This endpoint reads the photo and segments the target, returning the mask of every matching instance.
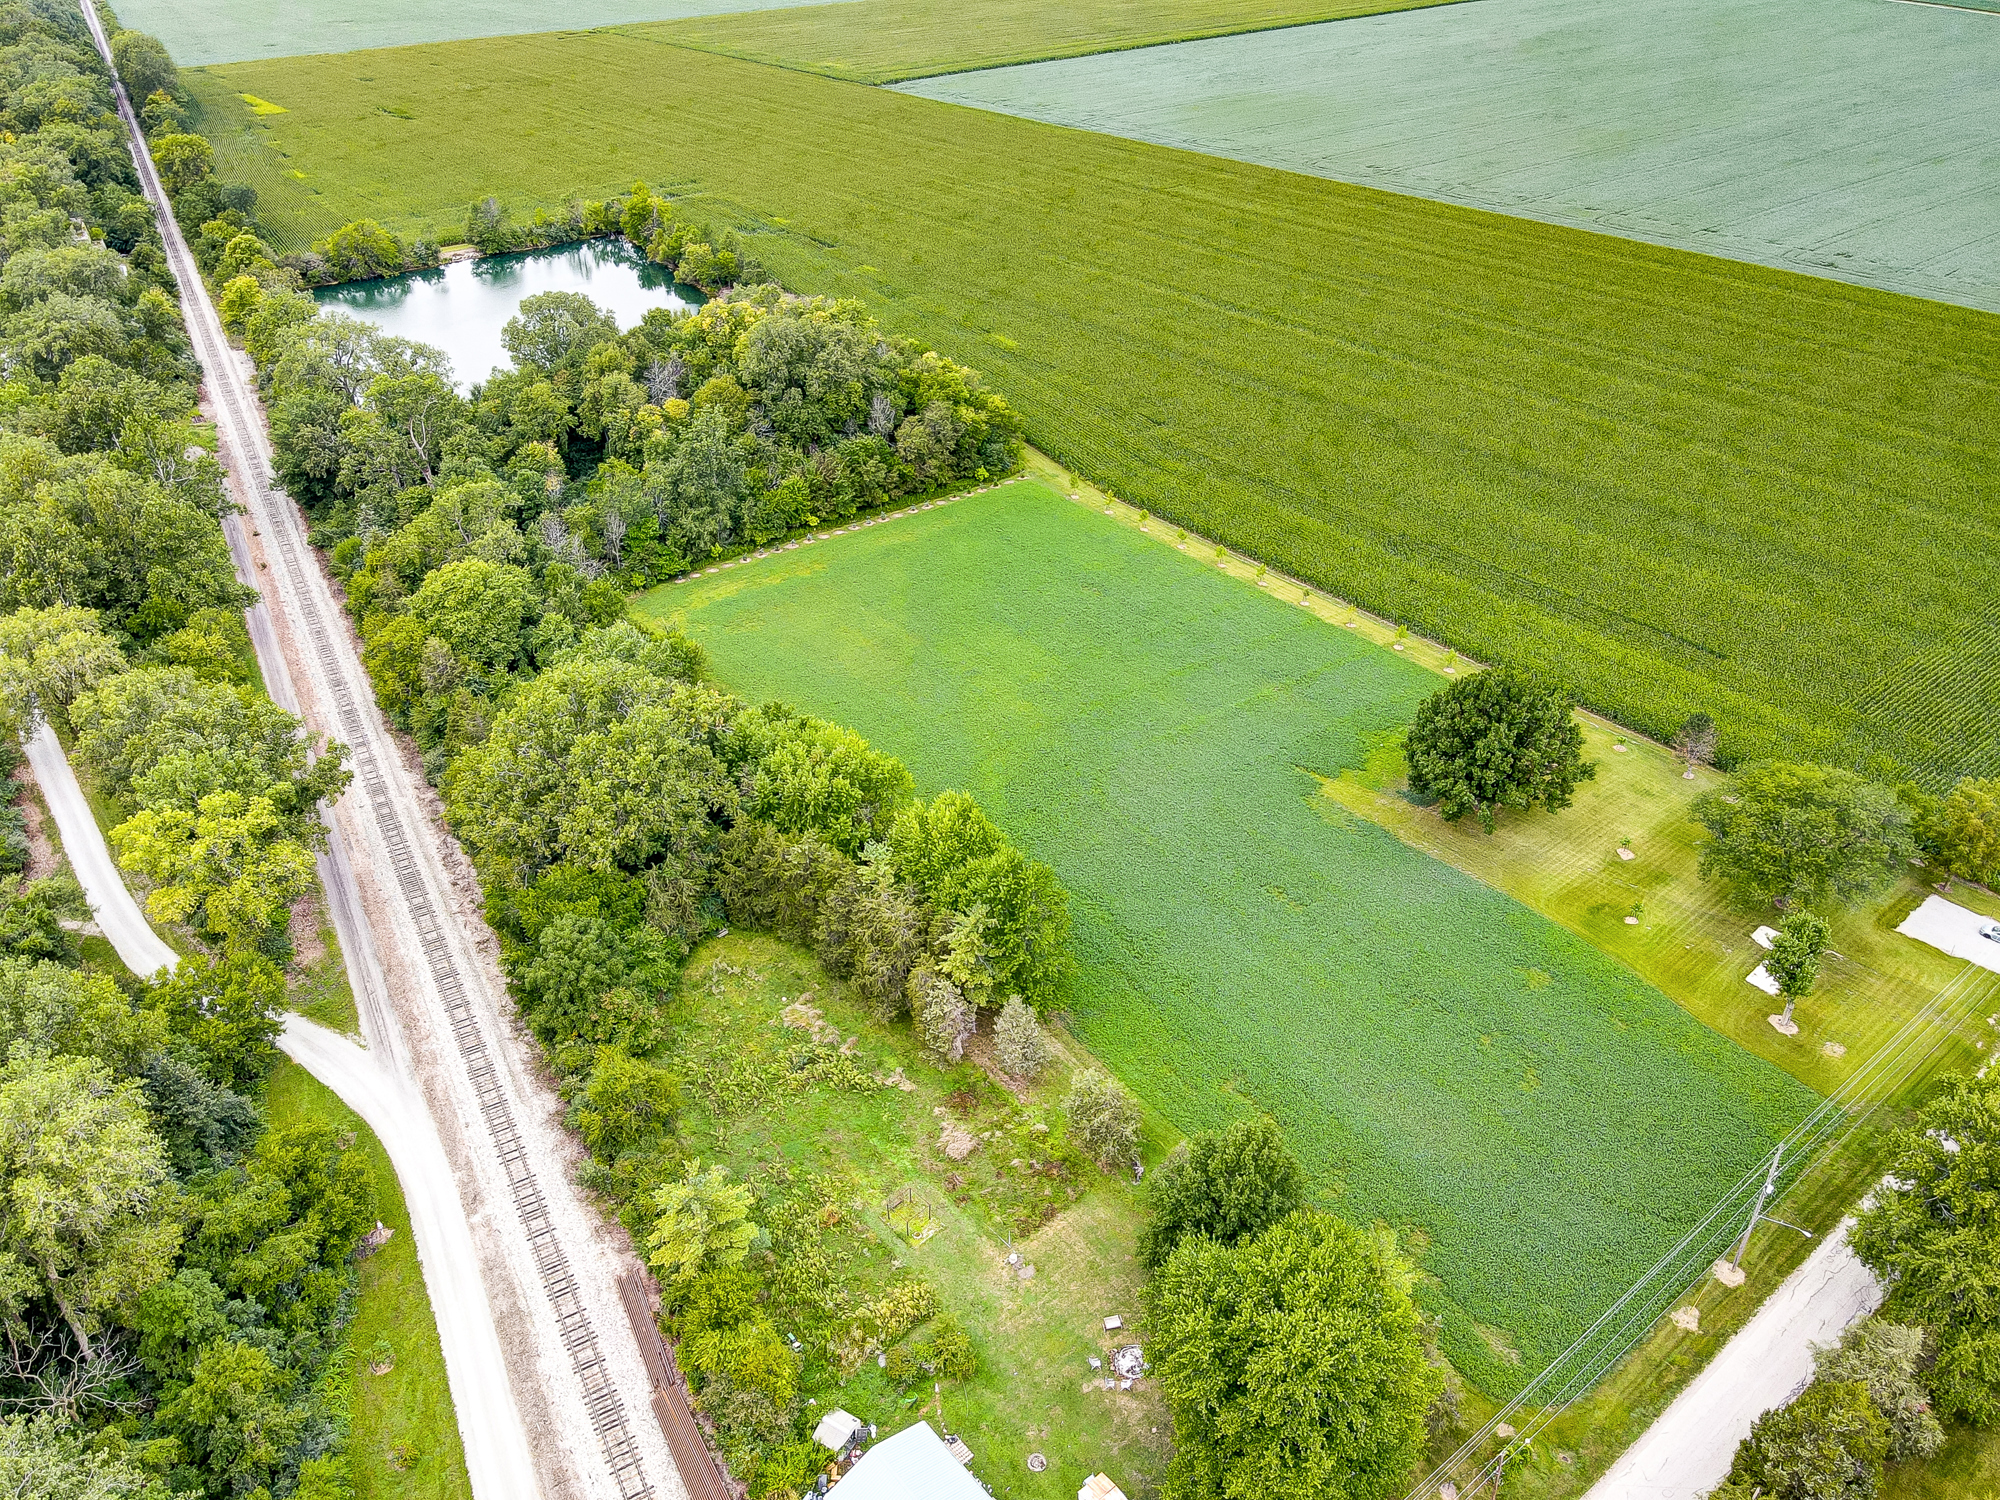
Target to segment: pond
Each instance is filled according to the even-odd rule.
[[[502,344],[502,329],[526,296],[557,290],[582,292],[612,315],[621,329],[629,329],[652,307],[689,309],[706,300],[700,290],[675,284],[666,270],[651,264],[623,239],[600,239],[552,248],[458,262],[437,270],[319,289],[314,293],[321,305],[350,313],[397,336],[433,345],[447,353],[461,389],[512,363]]]

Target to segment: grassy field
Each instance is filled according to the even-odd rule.
[[[1790,269],[2000,311],[2000,196],[1982,189],[1975,163],[2000,149],[2000,30],[1986,14],[1862,0],[1662,0],[1638,9],[1619,0],[1492,0],[1476,6],[1283,33],[1264,33],[927,80],[909,87],[928,97]]]
[[[754,700],[773,695],[844,721],[909,762],[921,789],[967,788],[1073,892],[1081,973],[1071,1005],[1078,1034],[1145,1099],[1186,1132],[1266,1109],[1282,1121],[1320,1188],[1348,1215],[1391,1222],[1419,1234],[1453,1358],[1490,1389],[1504,1389],[1551,1356],[1806,1106],[1810,1096],[1786,1076],[1711,1033],[1578,937],[1358,818],[1327,816],[1310,773],[1336,774],[1401,725],[1436,678],[1406,659],[1026,481],[646,595],[638,609],[683,624],[710,649],[720,679]]]
[[[1664,734],[1697,708],[1717,715],[1730,752],[1846,756],[1879,744],[1945,772],[2000,763],[2000,638],[1976,625],[2000,584],[1993,455],[2000,430],[2000,318],[1948,306],[949,106],[605,31],[217,68],[189,75],[227,174],[253,182],[276,237],[293,247],[357,214],[450,237],[475,196],[498,190],[524,205],[651,180],[689,196],[689,213],[744,225],[756,253],[795,289],[860,294],[892,325],[982,367],[1024,412],[1038,444],[1120,493],[1476,654],[1560,671],[1601,711]],[[1958,670],[1961,684],[1870,717],[1882,692],[1932,675],[1926,662]],[[1951,714],[1982,704],[1964,736],[1938,733]],[[285,105],[286,115],[251,115],[242,92]]]
[[[740,12],[783,0],[581,0],[560,4],[549,0],[307,0],[274,5],[265,0],[121,0],[116,9],[124,25],[159,36],[181,66],[354,50],[507,34],[535,33],[563,27],[589,27],[687,17],[715,11]]]
[[[354,1134],[374,1169],[380,1221],[395,1231],[389,1242],[359,1265],[359,1299],[339,1357],[353,1360],[350,1455],[356,1500],[471,1500],[471,1491],[438,1339],[398,1179],[380,1142],[358,1117],[298,1065],[283,1059],[269,1082],[266,1104],[272,1126],[318,1120]],[[369,1365],[385,1342],[393,1367],[377,1376]]]
[[[1338,0],[1302,4],[1295,0],[1091,0],[1058,4],[1045,0],[986,0],[969,8],[962,0],[843,0],[835,3],[712,16],[633,29],[673,43],[862,82],[881,83],[1023,62],[1145,47],[1189,39],[1263,30],[1448,3],[1453,0]]]
[[[867,1360],[846,1383],[820,1396],[891,1432],[923,1415],[964,1437],[976,1456],[973,1470],[1000,1495],[1032,1500],[1073,1495],[1090,1473],[1107,1470],[1138,1496],[1163,1468],[1166,1419],[1152,1388],[1106,1392],[1092,1383],[1088,1359],[1144,1335],[1133,1246],[1141,1218],[1140,1195],[1127,1176],[1088,1175],[1061,1184],[1009,1164],[1039,1155],[1035,1128],[1057,1109],[1072,1058],[1064,1057],[1033,1091],[1018,1099],[969,1062],[945,1073],[926,1063],[908,1024],[885,1028],[825,975],[811,955],[761,935],[735,934],[705,944],[693,958],[670,1009],[675,1041],[667,1062],[688,1084],[681,1140],[701,1161],[722,1161],[757,1188],[766,1218],[775,1202],[814,1192],[844,1208],[816,1239],[841,1281],[864,1297],[893,1276],[892,1262],[919,1272],[973,1338],[982,1368],[970,1379],[950,1382],[936,1401],[927,1380],[907,1395]],[[858,1091],[794,1078],[789,1059],[802,1033],[781,1023],[781,1014],[792,1001],[810,1004],[872,1070],[904,1076],[913,1087]],[[970,1157],[956,1164],[937,1150],[941,1115],[983,1139]],[[937,1229],[927,1237],[903,1232],[919,1225],[886,1208],[899,1193],[915,1189]],[[1050,1459],[1044,1474],[1030,1474],[1023,1461],[1034,1450]],[[1115,1339],[1100,1325],[1115,1312],[1131,1332]],[[1029,1280],[1005,1262],[1011,1252],[1035,1269]]]

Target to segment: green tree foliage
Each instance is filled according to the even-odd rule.
[[[37,710],[65,723],[72,703],[101,680],[124,669],[125,660],[118,646],[101,628],[96,610],[54,604],[46,609],[22,608],[0,618],[0,706],[20,727],[31,723]]]
[[[651,1207],[655,1216],[646,1241],[647,1260],[668,1288],[680,1288],[711,1267],[740,1266],[757,1234],[757,1226],[748,1219],[753,1197],[749,1186],[732,1182],[727,1167],[716,1164],[703,1169],[698,1161],[688,1163],[684,1179],[661,1186],[653,1195]]]
[[[864,844],[886,832],[898,809],[913,793],[913,779],[898,759],[873,749],[854,731],[803,715],[773,724],[770,743],[758,762],[748,801],[751,812],[789,833],[816,832],[845,854],[856,855]]]
[[[1814,986],[1831,938],[1831,928],[1824,918],[1809,910],[1788,912],[1781,921],[1764,966],[1779,988],[1780,995],[1790,1002],[1809,994]]]
[[[1059,993],[1071,970],[1067,897],[1049,867],[1030,860],[1008,842],[967,793],[946,791],[929,804],[913,803],[902,808],[890,830],[888,843],[895,870],[941,910],[964,912],[976,905],[985,907],[987,922],[983,935],[994,991],[1018,993],[1039,1009],[1047,1006]]]
[[[232,957],[252,953],[268,943],[294,903],[314,888],[313,855],[304,845],[283,835],[284,823],[268,798],[218,791],[201,798],[194,813],[177,808],[145,809],[111,831],[110,840],[123,867],[143,875],[153,883],[146,910],[160,921],[188,923],[219,941]]]
[[[111,37],[111,47],[114,65],[132,100],[142,101],[159,91],[175,96],[181,92],[178,71],[164,45],[150,35],[138,32],[121,30]]]
[[[555,291],[524,297],[515,315],[509,319],[502,332],[502,344],[519,366],[531,367],[548,377],[580,374],[591,351],[617,338],[617,323],[586,296],[580,293]]]
[[[1567,692],[1515,669],[1491,669],[1465,677],[1427,698],[1419,707],[1406,739],[1410,786],[1418,795],[1437,799],[1447,822],[1475,812],[1490,834],[1499,810],[1543,808],[1553,812],[1570,806],[1577,784],[1595,776],[1595,766],[1582,759],[1582,733]]]
[[[1928,1363],[1925,1330],[1870,1317],[1849,1328],[1836,1346],[1815,1348],[1815,1380],[1833,1383],[1858,1382],[1867,1389],[1870,1399],[1888,1426],[1887,1460],[1893,1461],[1934,1456],[1944,1445],[1944,1434],[1923,1379]]]
[[[326,263],[326,280],[336,282],[377,278],[397,274],[405,269],[406,254],[399,240],[373,220],[364,219],[349,223],[312,247],[313,253]]]
[[[678,1083],[670,1071],[614,1047],[599,1048],[587,1084],[569,1115],[591,1152],[604,1160],[614,1160],[628,1151],[646,1148],[672,1129],[682,1103]]]
[[[1937,858],[1953,875],[1990,887],[2000,887],[2000,778],[1961,778],[1932,815],[1930,834]]]
[[[1338,1494],[1364,1500],[1401,1491],[1425,1447],[1424,1415],[1443,1383],[1425,1355],[1420,1318],[1408,1292],[1414,1275],[1387,1244],[1329,1216],[1301,1211],[1234,1248],[1200,1236],[1184,1240],[1148,1286],[1149,1354],[1174,1421],[1174,1453],[1162,1492],[1176,1500],[1221,1500],[1225,1497],[1303,1497]]]
[[[779,1409],[789,1406],[797,1392],[798,1360],[779,1335],[759,1297],[759,1282],[739,1266],[727,1263],[701,1273],[689,1284],[678,1313],[679,1354],[685,1368],[710,1379],[720,1377],[736,1388],[758,1392]]]
[[[95,1058],[126,1077],[138,1072],[149,1055],[159,1050],[167,1040],[167,1025],[159,1015],[135,1007],[108,974],[82,971],[55,960],[25,956],[0,959],[0,1051]]]
[[[318,848],[325,834],[315,812],[319,801],[336,799],[348,783],[345,746],[323,744],[305,733],[299,720],[248,688],[203,679],[189,666],[142,668],[108,679],[78,701],[73,710],[79,757],[114,795],[131,795],[145,808],[193,813],[210,794],[231,793],[269,802],[288,837]]]
[[[1747,1497],[1755,1490],[1776,1500],[1867,1500],[1876,1493],[1887,1448],[1887,1425],[1861,1382],[1815,1380],[1795,1402],[1762,1415],[1738,1449],[1728,1480],[1732,1495]]]
[[[0,1485],[19,1500],[149,1500],[163,1491],[156,1477],[126,1461],[92,1447],[81,1435],[68,1431],[53,1416],[14,1416],[0,1418]]]
[[[1702,846],[1701,873],[1727,880],[1755,899],[1816,905],[1830,899],[1853,901],[1881,887],[1915,850],[1908,811],[1888,788],[1843,768],[1770,761],[1743,769],[1726,787],[1705,793],[1694,802],[1691,815],[1710,835]]]
[[[1872,1204],[1859,1215],[1853,1241],[1856,1254],[1889,1287],[1880,1315],[1927,1330],[1936,1354],[1927,1379],[1940,1412],[1983,1426],[2000,1419],[2000,1079],[1949,1078],[1918,1115],[1918,1130],[1904,1135],[1892,1160],[1890,1175],[1874,1191]]]
[[[1226,1246],[1240,1245],[1304,1205],[1304,1177],[1274,1120],[1262,1117],[1235,1123],[1224,1132],[1199,1134],[1176,1150],[1153,1176],[1150,1192],[1151,1216],[1139,1235],[1138,1259],[1149,1270],[1157,1270],[1185,1238],[1206,1237]]]
[[[1137,1106],[1119,1084],[1101,1071],[1089,1069],[1078,1072],[1072,1079],[1063,1104],[1070,1140],[1106,1170],[1130,1164],[1136,1148],[1140,1118]]]
[[[118,1082],[103,1064],[85,1057],[53,1057],[26,1051],[14,1053],[0,1070],[0,1316],[18,1332],[24,1325],[32,1298],[47,1296],[86,1358],[106,1326],[167,1274],[179,1237],[162,1145],[149,1122],[143,1095],[135,1082]]]
[[[64,921],[87,921],[90,909],[79,885],[71,878],[55,875],[24,883],[20,874],[0,875],[0,960],[16,958],[74,964],[80,955],[76,937],[63,926]]]
[[[201,1469],[207,1494],[217,1500],[267,1489],[293,1441],[299,1436],[305,1413],[285,1401],[286,1374],[257,1346],[224,1338],[208,1344],[201,1352],[188,1379],[162,1402],[156,1419],[162,1432],[178,1441],[182,1452]]]
[[[276,1061],[275,1041],[283,1028],[286,994],[283,974],[261,954],[241,953],[223,958],[184,957],[173,971],[152,983],[146,1003],[149,1011],[160,1016],[171,1033],[185,1041],[200,1059],[203,1072],[223,1088],[249,1091],[262,1081]]]
[[[213,148],[203,137],[190,134],[166,134],[154,138],[150,144],[150,150],[155,166],[168,193],[177,198],[212,175],[214,158]]]

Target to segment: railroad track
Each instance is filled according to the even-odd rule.
[[[113,87],[144,189],[153,206],[198,358],[203,367],[235,473],[288,586],[280,602],[311,657],[334,723],[326,726],[349,746],[355,780],[347,795],[366,809],[416,936],[417,945],[493,1154],[504,1175],[520,1232],[528,1247],[587,1416],[620,1500],[647,1500],[656,1494],[618,1382],[609,1367],[575,1272],[467,983],[464,964],[449,938],[442,896],[419,853],[393,779],[408,774],[377,749],[387,741],[386,729],[373,720],[373,700],[355,680],[359,670],[337,646],[330,600],[320,599],[301,519],[290,499],[273,485],[261,414],[248,394],[239,357],[226,338],[148,155],[129,99],[114,70]],[[110,47],[90,0],[80,3],[100,53],[111,67]],[[668,1484],[669,1494],[685,1493],[685,1482]]]

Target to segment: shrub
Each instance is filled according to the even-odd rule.
[[[1888,1443],[1888,1427],[1861,1382],[1817,1380],[1792,1404],[1764,1414],[1739,1446],[1728,1480],[1743,1496],[1759,1490],[1770,1500],[1866,1500],[1875,1493]]]
[[[1052,1051],[1033,1010],[1017,995],[1011,995],[1003,1006],[995,1023],[995,1049],[1002,1071],[1014,1077],[1032,1081],[1046,1066]]]
[[[1137,1107],[1121,1086],[1101,1071],[1087,1070],[1078,1073],[1072,1080],[1064,1106],[1071,1140],[1106,1170],[1130,1160],[1136,1144],[1140,1119]]]

